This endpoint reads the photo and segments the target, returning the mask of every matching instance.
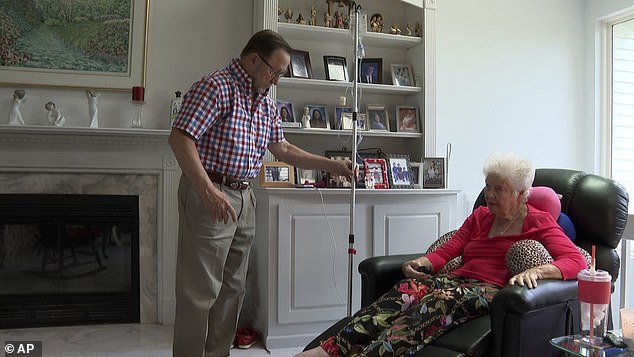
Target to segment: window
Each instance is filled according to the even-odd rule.
[[[608,19],[603,24],[603,39],[606,45],[601,47],[607,52],[602,54],[605,59],[605,68],[603,81],[605,114],[601,119],[604,130],[601,160],[601,165],[612,178],[624,185],[630,194],[629,216],[628,225],[624,234],[620,249],[621,259],[621,269],[616,291],[613,297],[613,320],[618,327],[619,320],[619,308],[629,306],[634,306],[634,296],[625,294],[634,287],[634,135],[634,12],[625,15],[621,14],[619,18]]]

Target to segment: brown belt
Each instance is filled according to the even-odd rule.
[[[224,185],[232,189],[239,190],[244,190],[248,189],[251,185],[249,181],[236,179],[224,176],[218,173],[210,171],[206,171],[211,181],[219,184]]]

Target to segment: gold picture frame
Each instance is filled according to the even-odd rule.
[[[102,90],[131,90],[133,86],[145,86],[146,76],[148,19],[150,4],[150,0],[129,0],[125,3],[130,5],[129,18],[122,18],[119,22],[102,20],[97,16],[93,16],[93,28],[103,27],[94,31],[93,37],[86,36],[81,40],[100,42],[99,33],[109,33],[104,30],[121,31],[121,27],[116,27],[116,23],[127,22],[129,27],[126,53],[117,53],[119,64],[112,66],[103,65],[104,70],[94,70],[90,63],[101,63],[98,57],[118,59],[116,55],[102,54],[95,55],[93,49],[84,51],[80,50],[75,56],[79,57],[69,65],[60,58],[50,57],[44,62],[30,66],[25,66],[23,60],[20,64],[0,65],[1,86],[58,87],[81,88],[90,88]],[[93,15],[78,13],[74,25],[83,24]],[[65,6],[76,7],[75,12],[82,10],[77,2],[57,2],[55,6]],[[52,12],[42,10],[43,19],[40,24],[35,22],[34,26],[46,26],[45,21],[53,20],[47,18]],[[20,55],[19,49],[11,48],[16,52]],[[28,53],[23,53],[24,58],[28,58]],[[37,11],[36,7],[28,11]],[[21,2],[9,2],[15,4]],[[51,63],[57,63],[54,67]]]
[[[262,165],[259,175],[259,183],[261,187],[293,187],[295,183],[295,175],[293,166],[283,162],[266,161]]]

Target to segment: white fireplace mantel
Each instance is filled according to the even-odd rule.
[[[27,126],[12,126],[0,125],[0,180],[5,176],[19,174],[75,174],[79,175],[94,174],[124,174],[155,175],[158,181],[155,206],[156,218],[156,287],[149,289],[154,296],[147,300],[154,301],[156,312],[147,314],[146,323],[173,324],[175,302],[174,282],[176,259],[178,215],[177,208],[177,188],[180,175],[180,170],[167,142],[169,130],[134,129]],[[6,193],[9,188],[0,186],[0,193]]]

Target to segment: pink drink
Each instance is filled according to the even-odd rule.
[[[601,345],[607,329],[607,317],[610,300],[611,284],[611,277],[608,272],[601,270],[592,271],[588,268],[579,272],[578,277],[578,295],[580,303],[583,341],[595,345]]]

